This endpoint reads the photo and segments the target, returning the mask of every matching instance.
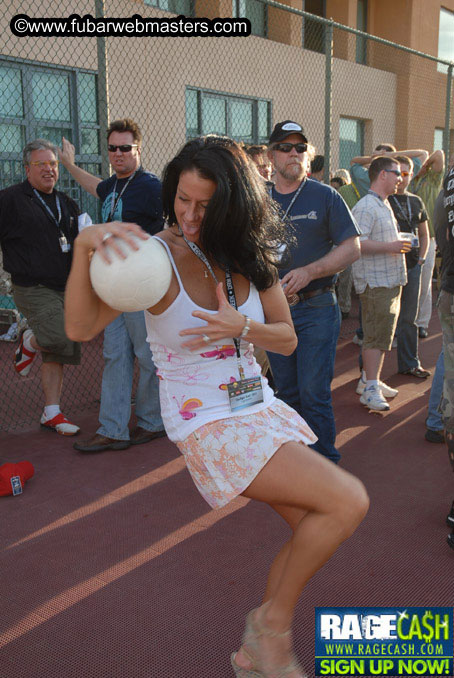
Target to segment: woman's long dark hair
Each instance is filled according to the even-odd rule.
[[[221,267],[242,274],[260,290],[268,289],[277,279],[276,265],[289,239],[288,228],[283,222],[276,205],[269,196],[265,183],[238,144],[229,138],[210,135],[187,142],[174,159],[167,164],[163,176],[163,204],[165,217],[170,225],[177,224],[174,208],[174,202],[180,176],[183,172],[196,171],[202,178],[212,180],[217,186],[208,205],[201,225],[200,244],[204,253]]]

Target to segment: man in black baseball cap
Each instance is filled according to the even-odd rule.
[[[298,338],[298,345],[291,357],[268,353],[273,374],[280,397],[304,417],[319,439],[312,447],[336,463],[341,457],[335,446],[335,426],[331,398],[331,381],[333,377],[335,352],[340,326],[340,314],[334,290],[336,275],[359,257],[359,231],[349,210],[339,193],[329,186],[307,178],[308,156],[308,140],[302,126],[297,122],[286,120],[276,124],[270,137],[268,155],[275,168],[275,184],[269,191],[282,210],[282,216],[293,226],[296,243],[291,247],[289,263],[280,271],[281,281],[291,309],[292,317]]]
[[[270,137],[269,141],[269,145],[285,140],[289,135],[295,133],[299,134],[302,138],[303,142],[307,143],[308,141],[306,137],[302,126],[295,122],[290,120],[286,120],[276,124]]]

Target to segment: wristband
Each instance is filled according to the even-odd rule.
[[[250,329],[251,318],[243,314],[245,319],[245,323],[241,333],[240,336],[241,339],[245,337],[248,333]]]
[[[425,263],[426,259],[424,258],[419,258],[418,263],[422,265]]]

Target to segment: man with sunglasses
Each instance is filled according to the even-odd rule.
[[[418,353],[418,329],[416,322],[420,293],[421,274],[429,244],[428,217],[424,204],[420,197],[406,190],[413,176],[413,164],[410,158],[402,155],[394,158],[400,164],[401,174],[401,180],[397,187],[397,192],[388,198],[395,217],[398,223],[400,232],[413,234],[414,240],[412,248],[406,255],[407,283],[402,289],[400,311],[396,331],[398,368],[399,373],[410,375],[417,378],[424,379],[430,376],[430,372],[424,369],[421,365]]]
[[[270,138],[268,154],[275,168],[275,186],[270,189],[270,194],[280,206],[283,218],[287,220],[295,242],[284,257],[280,274],[282,284],[290,306],[294,325],[298,338],[298,345],[291,357],[268,353],[279,396],[303,416],[319,439],[312,447],[334,462],[338,462],[341,456],[335,446],[336,435],[331,393],[335,354],[340,325],[340,313],[334,289],[336,274],[359,257],[359,231],[349,210],[337,191],[322,183],[307,178],[308,156],[308,142],[302,127],[296,122],[288,120],[276,124]]]
[[[389,202],[388,197],[396,193],[401,177],[400,166],[392,157],[377,157],[369,166],[370,190],[353,208],[353,213],[361,230],[361,257],[352,266],[353,278],[356,291],[360,296],[364,337],[362,347],[364,371],[357,388],[361,403],[371,410],[384,411],[391,409],[386,399],[397,396],[397,391],[380,380],[385,353],[391,349],[400,308],[400,300],[402,288],[407,282],[407,277],[404,253],[411,251],[411,241],[400,239],[398,225]]]
[[[101,425],[93,437],[73,446],[79,451],[85,453],[127,449],[131,445],[146,443],[165,434],[160,412],[157,375],[146,340],[146,330],[143,312],[121,313],[105,330],[103,353],[105,365],[103,372],[99,420]],[[74,164],[75,147],[63,137],[60,159],[71,174],[85,190],[102,200],[102,219],[104,223],[116,220],[137,223],[150,235],[162,231],[163,223],[160,180],[141,166],[141,131],[135,121],[126,118],[112,122],[107,131],[107,141],[110,161],[115,173],[108,179],[103,181]],[[136,427],[130,432],[131,397],[135,357],[138,361],[140,370],[135,402]]]
[[[76,435],[80,428],[69,421],[60,411],[60,399],[63,381],[63,371],[66,364],[76,365],[80,364],[80,345],[68,339],[64,329],[64,292],[71,265],[73,244],[78,232],[77,223],[80,212],[77,204],[65,194],[55,189],[59,174],[57,149],[49,140],[37,139],[25,145],[23,152],[26,180],[22,183],[8,187],[0,192],[0,240],[3,252],[3,263],[5,270],[11,274],[15,304],[28,323],[28,329],[22,335],[14,360],[14,368],[21,377],[27,376],[39,351],[42,359],[40,371],[45,403],[40,426],[63,435]]]

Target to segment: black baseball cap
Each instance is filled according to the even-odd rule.
[[[304,142],[307,143],[308,141],[303,130],[302,126],[295,122],[290,120],[286,120],[276,124],[271,134],[269,141],[269,145],[280,142],[292,134],[300,134]]]

